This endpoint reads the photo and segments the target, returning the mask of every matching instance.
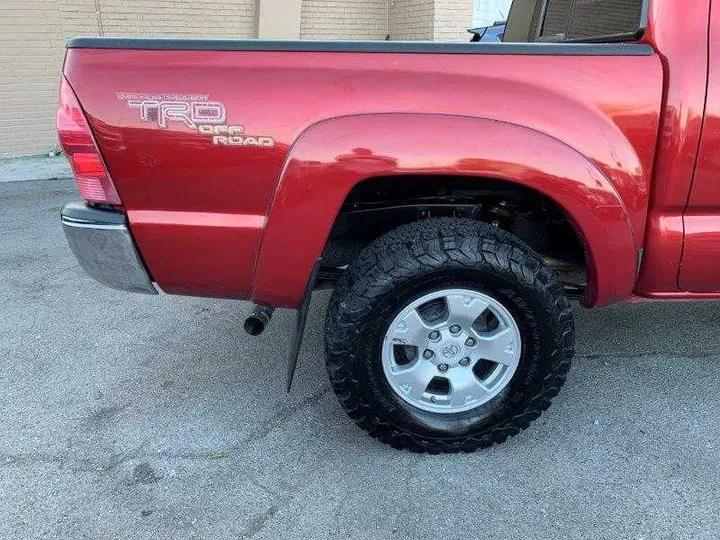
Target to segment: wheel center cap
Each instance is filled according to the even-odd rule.
[[[452,343],[447,343],[442,346],[441,350],[441,354],[444,358],[449,359],[455,358],[460,354],[461,348],[459,344],[454,342],[450,342]]]

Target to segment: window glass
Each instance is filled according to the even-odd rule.
[[[620,34],[630,34],[636,32],[639,28],[643,4],[643,0],[576,0],[568,32],[569,39],[581,39],[587,37]]]
[[[592,40],[609,36],[634,34],[640,26],[644,0],[513,0],[508,7],[508,11],[504,41],[510,42],[555,41],[553,42]],[[476,0],[476,2],[495,1],[500,0]]]

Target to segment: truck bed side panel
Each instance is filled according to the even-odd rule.
[[[64,72],[82,103],[127,211],[134,236],[155,279],[166,292],[240,298],[248,297],[252,288],[254,267],[267,214],[290,147],[306,129],[329,118],[374,113],[419,113],[482,118],[523,126],[555,138],[581,153],[603,173],[620,196],[631,223],[636,249],[642,246],[662,90],[662,67],[656,55],[575,55],[407,53],[94,49],[69,49]],[[180,122],[171,122],[164,130],[152,119],[144,122],[138,109],[128,106],[128,94],[176,97],[197,95],[225,105],[228,124],[243,126],[245,136],[272,137],[273,147],[221,146]],[[288,268],[287,280],[304,280],[307,276]],[[322,208],[308,208],[309,212],[330,211]],[[413,132],[401,134],[412,141]]]

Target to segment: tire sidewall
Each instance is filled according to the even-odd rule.
[[[548,312],[535,291],[523,286],[509,276],[499,274],[479,263],[474,267],[455,267],[451,264],[432,272],[412,276],[387,288],[385,294],[378,295],[358,333],[352,356],[353,360],[351,368],[358,381],[358,388],[381,422],[392,424],[397,429],[426,437],[448,439],[482,435],[523,411],[548,369],[546,352],[542,349],[552,328],[547,328]],[[496,396],[488,402],[468,411],[453,414],[429,412],[415,407],[404,400],[394,391],[387,380],[382,366],[381,353],[386,333],[392,321],[408,304],[428,293],[454,288],[463,288],[480,292],[497,300],[510,312],[520,330],[522,349],[518,367],[508,385]]]

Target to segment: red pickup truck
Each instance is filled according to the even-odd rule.
[[[63,71],[57,130],[84,202],[68,204],[61,220],[74,255],[89,274],[104,284],[123,290],[252,300],[257,306],[245,325],[252,335],[261,332],[276,307],[297,309],[298,324],[290,345],[288,384],[292,379],[310,295],[315,288],[334,287],[326,319],[327,369],[341,405],[358,425],[392,447],[431,452],[470,451],[507,440],[539,417],[562,386],[574,352],[573,297],[589,308],[635,299],[669,300],[720,298],[720,151],[720,3],[701,0],[554,2],[516,0],[508,20],[504,43],[291,42],[96,38],[70,39]],[[582,36],[576,18],[584,10],[591,27],[612,24],[594,12],[606,5],[637,9],[637,21]],[[572,5],[568,13],[552,12],[553,6]]]

